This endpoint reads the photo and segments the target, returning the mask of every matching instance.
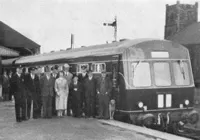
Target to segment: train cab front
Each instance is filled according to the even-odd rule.
[[[120,76],[120,81],[125,83],[124,89],[121,88],[121,105],[119,110],[124,113],[129,114],[131,122],[136,124],[148,126],[153,125],[159,125],[165,127],[171,124],[175,124],[179,123],[183,124],[187,123],[196,124],[199,118],[198,112],[193,109],[194,93],[194,83],[192,71],[189,54],[187,49],[182,46],[178,45],[173,46],[173,44],[166,42],[162,42],[162,46],[159,42],[149,42],[148,44],[144,43],[140,49],[136,48],[130,48],[125,54],[123,64],[123,76]],[[135,58],[132,54],[136,54],[139,53],[140,57]]]

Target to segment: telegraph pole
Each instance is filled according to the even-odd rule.
[[[114,22],[110,23],[103,23],[104,26],[110,26],[114,28],[114,38],[116,42],[117,40],[117,16],[115,16]]]

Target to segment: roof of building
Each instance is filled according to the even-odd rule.
[[[0,44],[6,47],[13,48],[11,49],[22,51],[27,51],[27,49],[31,49],[40,48],[40,45],[31,40],[20,33],[7,25],[1,21],[0,22]]]
[[[171,40],[177,42],[184,45],[195,44],[200,44],[200,22],[195,22],[197,23],[194,23],[190,25],[174,35],[173,35],[166,39]]]

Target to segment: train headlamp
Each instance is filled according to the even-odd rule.
[[[144,106],[143,102],[139,102],[138,105],[139,108],[142,108]]]
[[[185,105],[189,105],[189,100],[185,100],[184,104],[185,102]]]

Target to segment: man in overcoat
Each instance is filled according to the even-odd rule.
[[[86,117],[95,117],[95,113],[96,99],[95,101],[96,97],[96,86],[97,82],[93,75],[92,71],[90,71],[92,70],[88,71],[88,77],[85,81],[84,85],[85,93],[85,99],[86,107],[85,105],[86,113]]]
[[[33,114],[32,114],[34,119],[36,119],[40,117],[41,116],[40,103],[41,97],[40,92],[40,88],[39,77],[35,74],[36,68],[32,67],[29,68],[29,73],[26,77],[25,82],[27,90],[28,95],[27,100],[27,117],[30,118],[31,108],[31,104],[33,104]]]
[[[84,84],[86,80],[88,77],[87,71],[87,67],[84,65],[82,66],[81,67],[81,72],[78,76],[78,79],[81,84],[84,85]],[[86,103],[85,96],[85,89],[83,85],[81,97],[81,110],[82,108],[81,112],[84,113],[86,112],[85,108],[86,109],[85,107]]]
[[[25,85],[24,83],[25,77],[22,73],[22,69],[23,68],[19,67],[16,69],[16,73],[13,75],[12,80],[12,87],[15,101],[15,107],[16,121],[18,122],[22,122],[20,121],[26,120],[26,101],[25,103],[26,95]]]
[[[112,83],[110,79],[108,78],[110,77],[106,77],[106,71],[102,71],[101,77],[98,82],[97,88],[97,92],[99,100],[99,114],[98,118],[103,119],[109,119],[109,104],[112,88]]]
[[[54,80],[52,76],[51,75],[51,71],[49,67],[47,65],[45,68],[45,75],[41,78],[40,82],[41,92],[42,97],[43,113],[43,117],[46,118],[52,118],[52,99],[54,92]]]

